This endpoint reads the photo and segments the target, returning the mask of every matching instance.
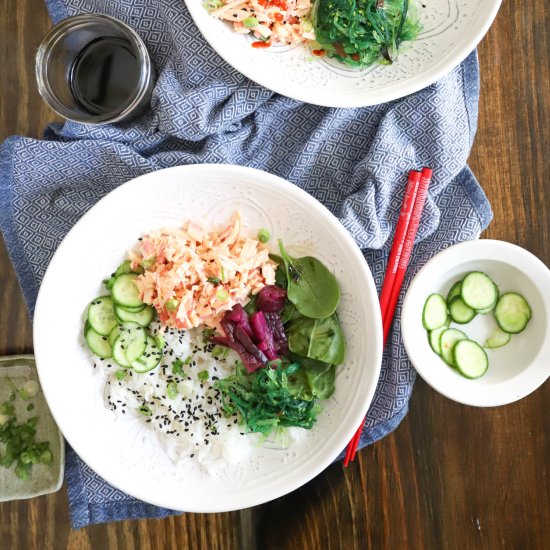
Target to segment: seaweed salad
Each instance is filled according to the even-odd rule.
[[[365,67],[376,63],[391,64],[396,56],[401,43],[415,39],[419,32],[420,28],[415,12],[410,5],[409,0],[315,0],[312,17],[316,38],[329,57],[333,57],[353,67]]]

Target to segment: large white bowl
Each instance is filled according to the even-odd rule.
[[[405,44],[396,61],[390,66],[377,65],[361,70],[353,69],[334,60],[313,57],[307,46],[300,45],[292,47],[279,46],[268,49],[256,49],[251,47],[251,37],[234,33],[230,25],[214,18],[204,9],[202,0],[185,0],[192,17],[205,38],[222,58],[245,76],[267,88],[281,94],[301,101],[329,107],[361,107],[387,102],[411,94],[435,82],[459,64],[476,47],[490,27],[500,6],[501,0],[445,0],[415,1],[423,29],[417,40],[409,44]]]
[[[36,361],[42,387],[51,410],[66,439],[88,465],[114,486],[136,497],[154,504],[178,510],[201,512],[228,511],[256,505],[283,495],[301,486],[328,466],[349,441],[367,410],[374,394],[379,374],[382,352],[381,320],[375,286],[367,264],[351,237],[333,215],[311,196],[285,180],[258,170],[226,165],[194,165],[174,168],[151,173],[133,180],[111,192],[89,211],[66,236],[49,265],[39,293],[34,320],[34,341]],[[113,271],[142,233],[165,226],[179,226],[186,219],[200,220],[207,226],[217,226],[227,222],[234,211],[240,211],[248,230],[256,235],[259,227],[267,228],[273,236],[284,239],[290,253],[316,255],[333,269],[340,283],[342,295],[339,311],[347,342],[347,360],[337,373],[336,393],[326,404],[315,428],[285,450],[257,447],[240,464],[223,468],[214,475],[206,474],[196,467],[177,467],[167,458],[156,438],[141,422],[121,421],[105,408],[100,376],[95,375],[82,338],[83,314],[88,303],[101,292],[101,281]]]
[[[454,401],[473,406],[494,406],[507,404],[525,397],[543,384],[550,374],[550,342],[549,338],[550,296],[550,270],[530,252],[510,243],[493,240],[479,240],[462,243],[449,248],[433,257],[419,272],[410,285],[403,305],[401,327],[404,343],[409,357],[421,377],[436,390]],[[487,351],[490,366],[485,375],[475,380],[466,379],[454,369],[448,366],[431,350],[425,329],[422,324],[422,312],[426,298],[432,293],[440,293],[445,297],[452,285],[470,271],[481,271],[487,273],[499,287],[501,293],[515,290],[526,298],[532,309],[532,318],[523,332],[512,336],[511,342],[502,348]],[[465,325],[451,324],[482,345],[496,325],[493,314],[479,315],[471,322]]]

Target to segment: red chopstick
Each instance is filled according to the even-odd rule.
[[[409,261],[432,175],[432,170],[428,168],[423,168],[422,173],[415,171],[410,172],[397,226],[389,257],[387,270],[383,283],[380,296],[380,302],[383,326],[383,345],[385,345],[392,323],[399,295]],[[348,467],[349,462],[354,460],[366,417],[364,418],[348,445],[343,466]]]

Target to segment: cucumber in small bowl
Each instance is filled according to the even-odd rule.
[[[443,326],[447,322],[448,316],[447,305],[445,299],[439,294],[434,293],[428,297],[425,303],[422,316],[422,320],[424,328],[430,331],[435,330]]]
[[[465,377],[471,379],[477,379],[484,375],[488,368],[488,359],[487,354],[483,348],[474,340],[464,339],[455,343],[452,350],[453,363],[461,374]]]
[[[441,356],[448,365],[452,367],[456,367],[454,360],[453,351],[455,344],[460,341],[468,339],[468,336],[460,330],[452,328],[449,328],[442,332],[440,339]]]
[[[517,334],[523,331],[526,327],[531,318],[532,314],[531,308],[523,296],[516,292],[507,292],[502,295],[498,301],[495,308],[495,318],[500,328],[505,332],[512,334]]]
[[[492,280],[487,274],[480,272],[470,272],[464,278],[461,285],[460,295],[465,304],[474,310],[485,310],[494,307],[498,300],[498,288]]]

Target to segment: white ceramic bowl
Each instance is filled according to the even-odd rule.
[[[513,244],[494,240],[478,240],[458,244],[443,251],[430,260],[420,271],[411,283],[404,302],[402,313],[402,334],[408,355],[421,377],[436,390],[454,401],[473,406],[497,406],[513,402],[526,396],[543,384],[550,374],[550,341],[548,337],[550,310],[550,270],[537,258],[529,252]],[[485,375],[475,380],[466,379],[454,369],[448,366],[430,348],[426,332],[422,324],[422,313],[425,300],[432,293],[440,293],[445,297],[452,285],[470,271],[481,271],[487,273],[499,287],[500,293],[515,290],[524,296],[532,308],[532,317],[524,332],[513,336],[509,344],[499,349],[487,350],[489,367]],[[471,323],[464,325],[451,324],[482,345],[496,325],[493,314],[477,316]]]
[[[363,107],[391,101],[408,95],[430,85],[457,66],[477,45],[488,30],[495,17],[502,0],[432,0],[428,2],[414,1],[423,29],[415,42],[405,44],[396,60],[390,65],[375,65],[362,70],[351,68],[335,60],[313,56],[309,48],[303,45],[274,47],[267,49],[251,48],[252,38],[248,35],[237,34],[232,30],[232,26],[211,16],[204,7],[202,0],[185,0],[188,9],[198,28],[210,45],[224,60],[250,79],[265,87],[283,95],[305,102],[330,107]]]
[[[137,498],[172,509],[197,512],[216,512],[234,510],[259,504],[286,494],[307,482],[330,464],[347,444],[369,407],[377,385],[382,357],[382,337],[380,311],[376,289],[368,265],[351,236],[328,210],[303,190],[280,178],[255,169],[224,165],[188,165],[149,173],[119,187],[102,199],[73,227],[56,252],[43,279],[34,315],[34,341],[36,361],[42,387],[53,415],[68,442],[87,464],[111,484]],[[200,220],[207,227],[223,227],[237,210],[241,213],[245,232],[257,235],[259,227],[267,228],[272,236],[283,239],[290,254],[317,256],[333,269],[341,288],[339,312],[347,343],[346,362],[337,369],[336,392],[325,403],[316,425],[286,449],[272,449],[257,445],[237,463],[220,465],[212,475],[205,473],[191,459],[175,465],[168,457],[154,433],[141,422],[115,416],[105,407],[103,369],[94,370],[82,336],[83,315],[89,302],[104,291],[100,282],[122,261],[127,250],[134,247],[139,236],[156,228],[180,226],[186,219]]]

